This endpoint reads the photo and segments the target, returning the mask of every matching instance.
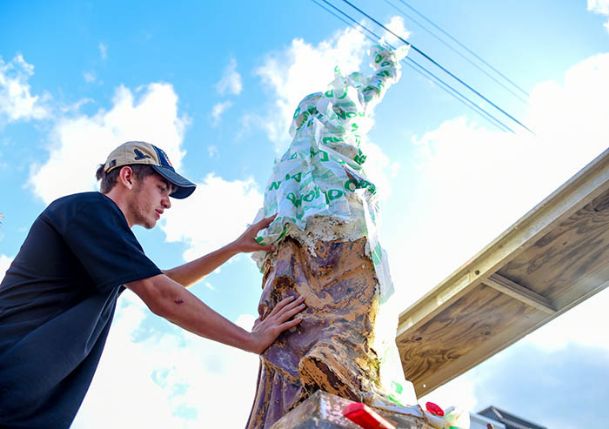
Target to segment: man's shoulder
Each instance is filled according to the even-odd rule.
[[[65,196],[54,201],[46,208],[42,214],[43,217],[60,218],[75,216],[83,216],[94,217],[103,215],[101,213],[108,214],[115,211],[117,215],[121,212],[110,198],[99,192],[84,192]]]
[[[54,211],[64,209],[82,207],[90,205],[94,205],[98,206],[101,204],[103,205],[114,206],[111,200],[100,192],[82,192],[61,197],[52,202],[47,208]]]
[[[93,203],[107,200],[108,198],[100,192],[92,191],[90,192],[85,192],[77,193],[61,197],[53,201],[49,206],[66,205],[82,203]]]

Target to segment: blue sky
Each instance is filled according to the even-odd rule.
[[[54,197],[95,188],[94,170],[112,148],[125,140],[144,139],[163,147],[182,172],[200,185],[191,199],[176,202],[155,231],[135,230],[147,253],[164,269],[233,240],[258,211],[274,159],[290,144],[287,129],[294,106],[305,94],[325,88],[336,64],[346,71],[367,70],[366,39],[310,1],[264,2],[134,2],[125,7],[124,2],[0,2],[0,180],[2,187],[0,238],[0,268],[3,272],[17,252],[34,218]],[[381,242],[387,249],[397,292],[393,302],[398,311],[405,309],[606,148],[609,137],[609,4],[606,0],[505,2],[415,0],[408,2],[526,90],[529,94],[522,103],[442,44],[386,2],[358,1],[357,5],[393,28],[407,30],[411,42],[533,128],[537,135],[502,133],[408,67],[377,109],[367,143],[369,172],[382,194]],[[103,361],[74,427],[242,427],[249,411],[257,372],[257,357],[190,336],[151,315],[138,299],[127,293],[122,297]],[[609,373],[609,338],[606,332],[608,293],[602,293],[429,396],[442,404],[458,403],[475,411],[492,404],[555,428],[585,427],[581,419],[604,420],[599,407],[609,400],[609,388],[598,384]],[[252,323],[260,291],[260,275],[251,259],[241,255],[190,289],[207,303],[244,327]]]

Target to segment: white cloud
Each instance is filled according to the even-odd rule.
[[[207,427],[244,427],[254,395],[258,361],[257,356],[197,337],[184,331],[166,333],[156,332],[143,338],[140,330],[148,311],[139,299],[127,290],[120,299],[116,317],[108,339],[105,351],[90,389],[73,425],[74,429],[90,429],[110,427],[180,427],[184,428]],[[248,325],[254,316],[241,315],[237,322],[242,325]]]
[[[275,145],[278,153],[285,149],[289,140],[289,130],[294,110],[302,98],[311,93],[324,90],[329,83],[334,79],[334,67],[338,65],[344,74],[360,70],[365,51],[368,45],[364,36],[354,28],[349,28],[314,46],[301,39],[294,39],[289,47],[283,51],[268,56],[262,66],[256,70],[257,74],[271,91],[272,103],[270,110],[264,117],[250,117],[247,122],[256,121],[258,126],[265,130],[269,138]]]
[[[211,115],[212,119],[212,125],[214,126],[218,125],[224,112],[225,112],[232,106],[232,102],[230,101],[226,101],[215,104],[214,106],[213,106]]]
[[[224,71],[222,79],[216,84],[216,88],[219,94],[222,95],[230,94],[233,95],[239,95],[242,90],[242,82],[241,75],[236,71],[237,63],[235,59],[231,58],[228,65]]]
[[[253,179],[229,181],[209,173],[202,182],[198,184],[197,190],[187,199],[174,201],[171,209],[167,212],[165,221],[160,226],[165,233],[167,241],[172,242],[179,241],[187,243],[189,247],[184,254],[184,260],[190,260],[214,250],[237,238],[245,229],[248,223],[253,220],[258,210],[263,205],[263,197]]]
[[[48,94],[36,95],[32,95],[29,80],[34,75],[34,66],[26,62],[22,55],[18,54],[11,61],[7,63],[0,57],[0,122],[6,121],[11,122],[19,120],[42,119],[46,118],[50,116],[50,110],[47,104],[50,97]]]
[[[209,145],[207,148],[209,157],[212,158],[213,158],[217,157],[219,153],[219,149],[218,148],[216,145]]]
[[[399,295],[395,298],[404,303],[411,303],[465,262],[604,150],[609,140],[609,110],[606,105],[609,98],[609,53],[591,57],[570,68],[561,82],[545,82],[537,85],[531,93],[529,112],[524,121],[536,132],[536,136],[506,134],[482,128],[462,118],[448,120],[435,129],[415,139],[420,159],[418,178],[410,185],[407,211],[399,214],[410,218],[408,229],[393,227],[391,233],[380,236],[391,254],[408,264],[397,263],[392,259],[392,272]],[[547,341],[542,334],[531,336],[530,340],[545,348],[560,347],[568,342],[590,344],[601,341],[609,343],[606,332],[589,315],[598,313],[574,310],[547,326],[557,337],[557,343]],[[606,298],[592,307],[601,307],[608,302]],[[591,331],[583,334],[579,331],[585,327]],[[574,323],[571,329],[566,328],[567,323]],[[562,321],[578,319],[579,323]]]
[[[395,162],[392,163],[389,158],[382,150],[380,146],[370,141],[363,140],[361,147],[362,151],[366,154],[366,161],[364,167],[367,176],[372,183],[374,183],[378,191],[377,195],[380,201],[383,201],[390,197],[393,188],[392,183],[391,176],[395,171],[399,169],[399,164]]]
[[[536,131],[537,136],[505,134],[479,127],[463,118],[448,119],[438,127],[414,139],[418,161],[418,175],[409,177],[409,184],[404,187],[404,179],[398,174],[393,187],[402,186],[405,203],[398,216],[381,236],[381,241],[388,249],[393,277],[398,292],[394,298],[403,310],[471,257],[605,149],[609,140],[609,111],[606,106],[609,99],[609,53],[592,57],[568,69],[561,81],[540,83],[531,93],[530,108],[525,122]],[[580,346],[609,351],[609,339],[603,319],[599,319],[609,304],[609,290],[605,290],[539,329],[513,347],[528,351],[527,356],[536,351],[535,359],[543,360]],[[482,388],[492,391],[498,386],[484,384],[495,376],[495,370],[506,374],[505,356],[515,356],[502,353],[434,391],[418,401],[432,400],[443,406],[456,405],[472,410],[489,405],[489,397],[479,394]],[[561,374],[549,367],[543,377],[563,379]],[[520,368],[506,377],[530,377]],[[399,221],[408,217],[408,223]]]
[[[5,274],[9,267],[13,259],[14,258],[4,255],[5,254],[0,254],[0,281],[4,278]]]
[[[603,15],[609,17],[609,0],[588,0],[587,5],[587,10],[597,14]],[[604,26],[609,33],[609,19],[605,22]]]
[[[598,147],[598,141],[609,138],[609,128],[603,125],[607,118],[607,99],[602,97],[609,95],[609,81],[606,76],[609,69],[609,53],[594,55],[572,67],[566,73],[563,82],[547,82],[539,85],[531,92],[531,103],[530,121],[546,148],[555,147],[557,142],[566,150],[575,148],[574,141],[579,140],[585,141],[577,152],[586,151],[584,159],[579,155],[580,160],[589,159],[589,146]]]
[[[419,158],[419,176],[416,183],[411,183],[405,191],[411,211],[399,214],[409,218],[412,226],[404,231],[397,222],[391,224],[391,234],[383,234],[380,239],[388,247],[393,276],[399,293],[395,299],[402,303],[410,303],[430,289],[606,148],[609,137],[609,111],[605,108],[609,96],[609,54],[591,57],[566,71],[563,81],[541,83],[532,92],[527,120],[538,136],[503,134],[481,128],[462,118],[452,119],[415,140]],[[527,337],[524,341],[544,353],[561,351],[573,344],[609,350],[609,337],[603,323],[597,320],[609,303],[609,291],[604,291]],[[488,403],[476,395],[481,373],[476,369],[438,389],[419,401],[432,400],[444,406],[455,405],[472,410]],[[401,186],[399,175],[393,186]]]
[[[588,0],[587,5],[587,9],[592,12],[607,15],[609,15],[609,0]]]
[[[61,113],[65,115],[72,114],[78,114],[82,107],[88,104],[93,103],[94,103],[94,100],[90,98],[84,98],[70,104],[64,105],[59,108]]]
[[[94,72],[84,72],[83,75],[84,80],[88,83],[92,83],[96,81],[96,76]]]
[[[101,59],[104,60],[106,60],[108,56],[108,47],[105,43],[101,42],[100,42],[98,46],[99,51]]]
[[[153,341],[139,343],[132,338],[146,317],[146,308],[131,292],[126,291],[120,301],[112,328],[99,366],[90,388],[73,425],[74,428],[130,427],[176,427],[179,421],[172,414],[171,406],[168,399],[169,393],[164,391],[162,387],[156,384],[152,376],[156,368],[167,364],[166,358],[162,357]],[[148,408],[153,409],[155,413],[145,412]]]
[[[123,142],[130,140],[143,140],[157,145],[167,152],[176,169],[179,169],[184,153],[181,147],[187,118],[178,116],[178,98],[170,84],[152,83],[133,92],[124,86],[117,88],[111,110],[101,110],[93,116],[82,115],[71,118],[60,119],[56,124],[50,138],[50,157],[44,164],[33,166],[29,183],[34,193],[46,203],[60,196],[76,192],[96,189],[95,172],[99,164],[104,162],[110,151]]]
[[[604,314],[609,305],[609,289],[605,289],[594,297],[582,303],[526,337],[525,341],[547,353],[565,350],[571,344],[605,349],[609,354],[609,332],[602,321],[596,320],[594,315]]]
[[[402,40],[395,36],[396,35],[402,38],[407,40],[410,36],[410,32],[406,28],[402,17],[394,16],[389,21],[386,26],[391,32],[385,30],[383,38],[386,42],[390,43],[392,46],[396,47],[400,46],[404,44]]]
[[[249,314],[241,314],[234,323],[236,324],[244,329],[249,330],[251,331],[258,316],[253,315]]]

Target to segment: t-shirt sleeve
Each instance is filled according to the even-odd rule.
[[[122,213],[110,200],[85,200],[63,209],[49,212],[48,218],[64,239],[67,245],[77,258],[93,281],[96,288],[103,290],[137,280],[154,276],[162,273],[160,269],[145,255],[142,248],[127,223]]]

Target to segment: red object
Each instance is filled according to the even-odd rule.
[[[397,429],[393,425],[386,420],[377,413],[363,403],[352,403],[343,409],[343,416],[365,429]]]
[[[426,402],[425,406],[426,406],[427,411],[434,415],[439,416],[444,416],[444,411],[441,407],[434,403],[430,402]]]

